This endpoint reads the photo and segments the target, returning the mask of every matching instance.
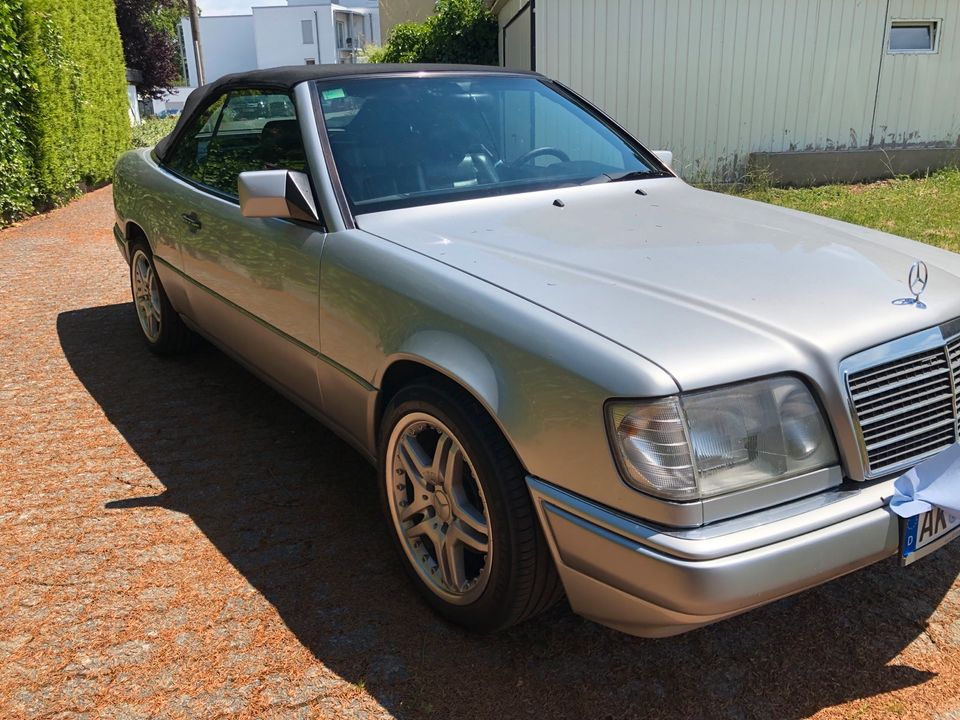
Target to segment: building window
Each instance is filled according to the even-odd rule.
[[[337,44],[337,48],[342,49],[346,47],[346,23],[341,20],[337,20],[336,24]]]
[[[305,60],[305,64],[308,65],[314,65],[317,63],[316,62],[315,58],[306,58]]]
[[[313,21],[308,19],[301,21],[302,40],[303,44],[307,44],[312,45],[314,42]]]
[[[931,53],[936,52],[938,37],[938,21],[932,20],[896,20],[891,23],[889,38],[889,53]]]

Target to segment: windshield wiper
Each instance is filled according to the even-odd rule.
[[[614,173],[604,173],[580,183],[582,185],[627,181],[645,178],[656,177],[660,177],[664,175],[661,171],[649,170],[634,170]]]

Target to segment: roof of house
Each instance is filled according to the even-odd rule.
[[[447,73],[495,73],[537,75],[531,72],[494,66],[448,64],[378,64],[359,63],[355,64],[333,64],[299,65],[254,70],[226,75],[193,91],[188,97],[176,126],[173,131],[156,145],[155,153],[162,162],[173,143],[196,112],[206,107],[209,99],[214,98],[233,88],[265,87],[288,90],[301,83],[306,81],[389,74]]]

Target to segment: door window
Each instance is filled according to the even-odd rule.
[[[203,177],[204,184],[227,195],[237,197],[237,177],[241,172],[257,170],[282,169],[307,172],[307,162],[293,103],[287,95],[255,90],[231,91],[224,108],[223,115],[212,142]]]
[[[194,121],[177,144],[167,165],[178,173],[232,198],[238,195],[237,183],[239,174],[246,171],[281,169],[308,172],[306,158],[293,102],[287,94],[258,90],[235,90],[221,97]]]

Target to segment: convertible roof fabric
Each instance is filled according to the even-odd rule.
[[[301,82],[369,75],[432,73],[442,72],[459,73],[497,73],[537,75],[531,72],[491,66],[444,64],[322,64],[318,65],[298,65],[256,70],[226,75],[193,91],[188,97],[174,130],[158,142],[155,148],[156,157],[162,162],[177,139],[196,112],[205,108],[209,99],[217,97],[225,91],[235,88],[263,87],[288,91]]]

